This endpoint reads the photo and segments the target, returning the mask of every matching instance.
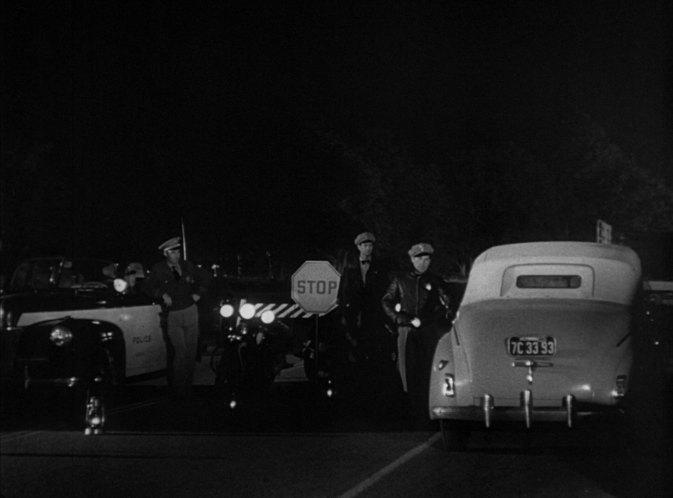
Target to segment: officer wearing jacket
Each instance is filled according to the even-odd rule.
[[[181,237],[174,237],[161,244],[158,248],[163,254],[165,259],[153,266],[144,288],[151,297],[161,303],[166,315],[166,327],[169,355],[169,374],[172,374],[172,382],[178,396],[186,396],[190,394],[197,353],[199,334],[199,321],[197,303],[206,292],[207,280],[205,273],[188,261],[181,258]]]
[[[382,299],[382,306],[386,314],[393,322],[397,328],[398,358],[398,367],[404,391],[408,392],[413,410],[422,410],[424,401],[427,401],[427,395],[431,364],[438,335],[438,324],[447,317],[449,300],[441,279],[428,271],[434,249],[429,243],[416,243],[408,252],[413,269],[393,277]]]

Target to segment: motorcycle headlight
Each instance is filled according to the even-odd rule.
[[[240,307],[239,312],[240,316],[244,319],[250,319],[254,317],[255,313],[255,308],[252,304],[248,303],[245,303]]]
[[[226,318],[230,318],[234,313],[234,308],[231,304],[227,303],[224,303],[220,308],[219,312],[222,317]]]
[[[53,344],[59,347],[63,346],[71,342],[73,338],[73,334],[67,327],[63,326],[57,326],[50,332],[50,339]]]
[[[261,315],[261,319],[264,324],[268,324],[272,323],[275,319],[275,314],[270,310],[265,310]]]

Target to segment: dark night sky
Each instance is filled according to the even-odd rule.
[[[298,151],[297,129],[314,126],[338,131],[361,127],[389,130],[421,163],[439,163],[456,148],[510,139],[533,151],[553,146],[569,113],[591,114],[624,149],[646,159],[652,168],[671,177],[671,165],[670,6],[663,0],[646,2],[608,1],[563,2],[553,8],[545,2],[426,2],[422,7],[409,2],[213,2],[197,6],[191,2],[10,2],[3,5],[3,154],[28,150],[34,143],[51,142],[59,153],[55,167],[99,194],[114,215],[110,230],[150,247],[176,232],[180,216],[185,216],[204,244],[251,243],[291,232],[301,244],[311,231],[320,232],[321,221],[307,215],[317,203],[330,201],[327,192],[343,179],[322,164],[307,164]],[[90,220],[73,208],[73,227],[97,227],[86,237],[103,242],[99,220]]]

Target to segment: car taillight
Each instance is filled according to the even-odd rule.
[[[443,395],[446,397],[455,397],[455,382],[453,374],[445,374],[444,379],[443,378],[444,383],[442,387],[443,391]]]
[[[621,399],[625,397],[627,386],[627,375],[618,375],[615,383],[615,387],[612,393],[612,397],[615,399]]]

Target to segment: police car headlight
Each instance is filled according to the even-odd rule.
[[[221,306],[219,312],[222,317],[226,318],[230,318],[234,313],[234,308],[231,304],[227,303]]]
[[[73,338],[73,333],[66,327],[62,326],[58,326],[51,330],[50,339],[53,344],[59,347],[63,346],[71,342]]]
[[[253,318],[255,313],[255,309],[253,305],[249,303],[245,303],[240,307],[239,312],[240,316],[244,319],[249,319]]]
[[[122,293],[127,290],[128,285],[127,281],[123,279],[117,278],[118,279],[114,279],[113,284],[115,291]]]
[[[271,324],[275,319],[275,314],[270,310],[265,310],[261,315],[261,321],[265,324]]]

